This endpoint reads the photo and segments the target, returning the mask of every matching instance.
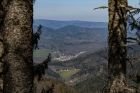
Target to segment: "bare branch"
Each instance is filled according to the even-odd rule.
[[[100,7],[94,8],[93,10],[101,9],[105,9],[109,7],[105,6],[102,6]]]

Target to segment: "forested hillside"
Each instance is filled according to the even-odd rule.
[[[0,0],[0,93],[140,93],[140,23],[140,18],[139,16],[140,10],[139,6],[132,6],[128,4],[139,4],[140,6],[140,1],[136,3],[135,1],[123,0],[110,0],[106,1],[96,0],[38,0]],[[38,6],[41,9],[38,12]],[[102,2],[103,6],[100,6]]]
[[[44,59],[45,59],[49,52],[53,53],[52,54],[52,61],[53,62],[49,63],[49,68],[46,73],[46,77],[53,78],[59,81],[63,82],[68,85],[71,86],[80,93],[93,93],[94,90],[95,92],[100,93],[107,83],[107,58],[108,60],[107,51],[107,44],[106,46],[107,40],[107,27],[105,28],[100,27],[90,28],[80,26],[70,25],[69,25],[64,27],[57,29],[47,27],[43,27],[41,38],[39,42],[39,47],[40,49],[35,51],[34,54],[34,58],[35,62],[40,62]],[[130,57],[136,57],[136,59],[131,63],[128,62],[128,68],[133,70],[129,70],[130,72],[128,75],[132,78],[131,76],[132,76],[131,72],[135,73],[135,70],[139,68],[138,67],[134,67],[139,65],[138,61],[140,48],[138,45],[130,45],[128,48],[128,53]],[[129,32],[129,36],[135,36],[134,33]],[[133,69],[131,67],[132,63],[134,65]],[[102,26],[102,24],[99,25]],[[54,46],[53,48],[51,47]]]

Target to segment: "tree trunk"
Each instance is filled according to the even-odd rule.
[[[9,0],[5,8],[6,11],[5,12],[4,25],[3,30],[4,30],[3,34],[4,38],[4,45],[6,53],[5,58],[6,64],[5,68],[7,69],[6,73],[4,76],[4,93],[33,93],[33,53],[32,34],[33,36],[32,30],[33,12],[33,5],[32,0]]]
[[[106,93],[133,93],[134,91],[128,88],[126,82],[126,66],[127,50],[126,46],[127,40],[126,42],[127,32],[127,28],[126,30],[127,24],[127,11],[126,9],[128,5],[126,4],[128,3],[127,0],[110,0],[108,1],[109,11],[109,22],[108,26],[109,32],[108,45],[109,43],[108,57],[109,55],[108,62],[108,68],[109,80],[107,88]]]
[[[3,74],[4,68],[3,70],[4,65],[3,60],[4,55],[4,51],[3,38],[2,31],[3,31],[2,27],[3,29],[3,25],[4,19],[3,21],[4,15],[4,10],[2,2],[3,4],[3,0],[1,0],[0,3],[0,93],[3,93]]]

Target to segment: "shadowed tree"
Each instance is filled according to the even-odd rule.
[[[4,16],[3,33],[4,40],[5,54],[5,59],[7,71],[6,72],[4,75],[4,93],[33,93],[33,45],[32,38],[33,34],[32,30],[33,14],[33,4],[32,0],[8,0],[9,1],[4,5],[5,18]],[[2,1],[5,2],[7,1],[7,0]]]
[[[38,31],[34,33],[33,36],[33,45],[34,49],[39,49],[38,44],[39,39],[40,41],[40,37],[42,30],[42,25],[39,25],[37,30]]]
[[[134,16],[137,15],[140,13],[140,9],[138,8],[136,8],[134,9],[128,12],[130,13],[128,15],[129,19],[128,23],[132,32],[133,30],[136,31],[136,37],[129,37],[126,39],[130,42],[129,43],[137,44],[140,45],[140,18],[139,16],[138,18]],[[137,74],[132,77],[134,78],[135,77],[134,81],[137,85],[137,93],[139,93],[140,91],[140,74],[138,70],[137,73],[134,74]]]
[[[46,60],[43,61],[43,62],[36,65],[34,65],[34,78],[37,78],[38,81],[41,80],[42,76],[45,75],[45,70],[48,69],[48,64],[51,60],[51,54],[49,54]]]
[[[107,88],[105,92],[108,93],[134,93],[134,90],[129,88],[128,87],[126,83],[126,70],[127,54],[127,50],[126,46],[127,40],[126,41],[127,33],[127,28],[126,30],[127,24],[127,8],[128,4],[127,0],[109,0],[108,2],[109,10],[108,8],[109,14],[109,22],[108,26],[109,32],[108,42],[109,46],[108,55],[108,71],[109,77],[108,84]]]
[[[49,53],[48,57],[46,58],[48,59],[46,59],[42,62],[38,64],[35,64],[34,67],[34,93],[36,93],[37,89],[38,91],[38,86],[40,82],[41,81],[42,81],[44,77],[42,76],[45,75],[45,70],[49,69],[48,68],[48,64],[51,60],[51,54]],[[42,91],[43,91],[43,90],[42,89]]]

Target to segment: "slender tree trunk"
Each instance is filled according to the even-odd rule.
[[[109,22],[108,26],[109,30],[109,40],[108,45],[109,43],[109,48],[108,53],[109,51],[108,57],[109,55],[108,62],[108,68],[109,80],[107,88],[106,93],[133,93],[132,90],[127,87],[126,80],[126,66],[127,50],[126,46],[127,40],[126,42],[127,32],[127,28],[126,30],[127,24],[127,13],[126,9],[128,5],[126,4],[128,3],[127,0],[110,0],[108,1],[109,11]]]
[[[33,53],[32,34],[33,36],[32,30],[33,12],[33,5],[32,0],[9,0],[5,8],[6,12],[5,10],[4,27],[3,31],[4,30],[3,34],[4,38],[4,43],[6,54],[5,58],[6,64],[5,68],[7,69],[6,73],[4,76],[4,93],[33,93]]]

